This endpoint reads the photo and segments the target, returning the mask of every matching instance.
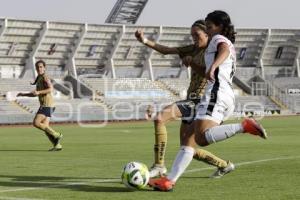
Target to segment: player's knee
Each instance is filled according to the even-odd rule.
[[[206,139],[205,134],[206,133],[200,133],[200,132],[196,134],[195,137],[195,142],[200,146],[207,146],[209,144]]]
[[[162,117],[158,116],[154,121],[155,125],[160,125],[164,124],[164,119],[163,121]]]
[[[35,120],[33,122],[33,126],[37,128],[40,128],[41,124],[39,121]]]
[[[188,143],[188,138],[185,136],[181,136],[180,139],[180,145],[182,146],[183,145],[187,145]]]
[[[160,124],[158,123],[162,124],[166,123],[168,121],[173,118],[175,117],[171,114],[170,116],[170,109],[166,109],[162,111],[157,113],[154,121],[156,122],[154,123]]]

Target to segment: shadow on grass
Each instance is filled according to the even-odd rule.
[[[99,178],[91,177],[93,178],[85,177],[63,177],[41,176],[14,176],[0,175],[0,178],[10,179],[6,181],[0,181],[0,186],[9,188],[12,187],[17,189],[22,188],[30,190],[48,189],[49,188],[66,189],[82,192],[131,192],[134,190],[129,189],[122,185],[119,178]],[[71,180],[75,178],[77,180]]]
[[[0,175],[0,178],[4,178],[11,179],[11,181],[68,181],[69,183],[70,179],[82,180],[95,179],[102,179],[98,177],[68,177],[50,176],[23,176],[5,175]],[[109,179],[111,178],[107,178],[105,179]]]
[[[180,177],[180,179],[212,179],[212,180],[214,179],[209,176],[197,176],[189,177],[183,176],[185,177]]]
[[[10,149],[12,150],[6,149],[4,150],[0,149],[0,152],[48,152],[48,150],[37,150],[39,149],[35,150],[31,149],[25,150],[27,149]]]

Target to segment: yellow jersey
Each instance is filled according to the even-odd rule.
[[[197,47],[194,45],[187,45],[189,46],[180,47],[176,48],[178,49],[180,58],[186,57],[187,56],[191,56],[192,58],[192,65],[196,65],[197,67],[201,67],[201,72],[196,72],[196,71],[192,69],[191,74],[191,79],[189,87],[187,91],[187,99],[200,99],[204,92],[207,82],[205,78],[205,68],[206,70],[204,56],[205,52],[205,48],[201,48]]]
[[[39,91],[43,90],[48,89],[51,82],[50,78],[44,74],[42,75],[38,75],[37,79],[36,80],[36,90]],[[54,103],[52,93],[48,93],[46,94],[42,94],[38,95],[39,100],[40,104],[40,106],[47,107],[54,107]]]

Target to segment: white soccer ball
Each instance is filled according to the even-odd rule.
[[[146,165],[142,163],[138,162],[128,162],[124,167],[122,175],[122,181],[125,185],[127,187],[133,189],[142,189],[148,185],[149,179],[150,178],[148,169]]]

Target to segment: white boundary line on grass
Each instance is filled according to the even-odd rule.
[[[44,189],[53,188],[57,188],[66,186],[77,185],[87,185],[91,183],[104,183],[108,182],[115,183],[121,183],[120,179],[119,179],[113,178],[115,179],[99,179],[94,181],[82,182],[48,182],[28,181],[11,181],[11,183],[29,183],[50,184],[54,183],[56,185],[50,185],[46,187],[45,186],[37,187],[27,187],[14,189],[0,190],[0,193],[13,192],[23,191],[34,190]],[[291,156],[287,157],[281,157],[266,159],[257,160],[245,162],[237,163],[236,162],[235,166],[252,165],[251,164],[267,162],[274,161],[283,160],[296,159],[300,158],[300,156]],[[201,168],[188,170],[183,173],[190,173],[203,171],[208,170],[215,169],[215,167],[208,167],[204,168]],[[22,199],[23,198],[19,199],[22,200]],[[1,196],[0,199],[1,200]]]
[[[300,158],[300,156],[289,156],[287,157],[281,157],[266,159],[257,160],[244,162],[233,164],[236,166],[251,165],[251,164],[267,162],[273,161],[282,160],[297,159]],[[187,170],[183,173],[189,173],[203,171],[213,169],[215,169],[215,167],[207,167],[205,168],[195,169]]]

